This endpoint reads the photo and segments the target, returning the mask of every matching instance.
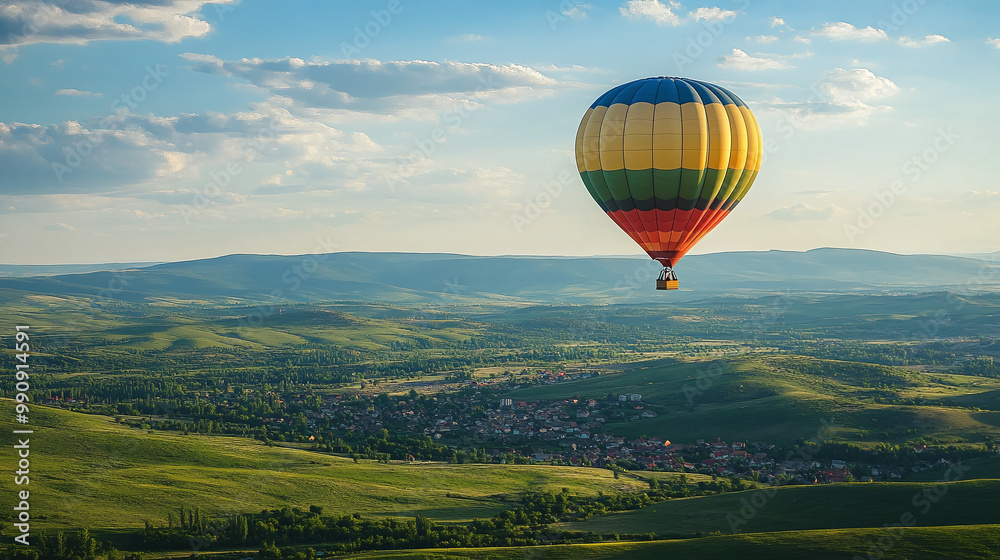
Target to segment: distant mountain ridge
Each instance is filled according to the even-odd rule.
[[[822,248],[805,251],[732,252],[687,256],[677,268],[682,290],[675,292],[656,292],[653,282],[659,265],[643,257],[476,256],[438,253],[390,253],[350,252],[292,256],[236,254],[213,258],[151,265],[147,267],[30,277],[0,278],[0,287],[41,294],[120,299],[133,302],[154,301],[161,298],[236,303],[274,299],[300,302],[342,300],[440,304],[514,300],[548,303],[615,303],[697,299],[725,294],[755,294],[794,291],[849,293],[858,292],[1000,289],[1000,267],[990,260],[938,255],[905,255],[857,249]]]
[[[145,267],[162,263],[158,262],[138,262],[134,263],[112,263],[78,264],[38,265],[14,265],[0,264],[0,277],[25,277],[50,276],[63,274],[84,273],[106,270],[121,270]]]

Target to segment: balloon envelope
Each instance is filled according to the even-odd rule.
[[[757,174],[762,156],[760,128],[750,109],[733,93],[716,85],[686,78],[655,77],[635,81],[612,88],[593,103],[582,119],[576,136],[576,157],[581,178],[600,207],[653,258],[670,268],[734,208],[750,188]]]

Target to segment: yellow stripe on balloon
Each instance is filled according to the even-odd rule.
[[[708,141],[709,145],[706,166],[711,169],[723,170],[728,168],[732,141],[727,112],[721,103],[710,103],[704,106],[708,127]]]
[[[656,105],[654,109],[653,124],[653,168],[663,170],[672,170],[679,169],[682,163],[683,137],[681,130],[682,117],[680,105],[672,102],[663,102]]]
[[[709,142],[708,123],[703,104],[692,102],[681,105],[683,146],[682,161],[682,167],[686,169],[701,170],[705,169],[708,156]]]
[[[759,126],[755,117],[748,107],[743,106],[739,109],[747,124],[748,138],[747,160],[746,169],[755,171],[759,169],[763,154],[762,137]]]
[[[653,166],[653,124],[654,108],[653,104],[646,102],[637,102],[628,106],[624,127],[623,149],[624,153],[624,165],[627,170],[650,170]]]
[[[610,106],[604,116],[600,129],[600,143],[599,147],[601,167],[602,171],[615,171],[624,169],[623,147],[624,125],[629,105],[622,103],[615,103]]]
[[[593,112],[593,108],[588,108],[588,109],[579,125],[575,141],[575,154],[578,170],[578,171],[582,173],[586,170],[584,152],[583,148],[584,144],[585,132],[587,124]]]
[[[732,141],[732,146],[728,166],[730,169],[741,170],[746,166],[747,160],[748,136],[747,124],[739,107],[734,104],[725,105],[729,122]]]
[[[585,167],[587,171],[601,171],[600,156],[600,132],[603,119],[607,111],[607,107],[600,106],[594,108],[587,122],[585,129],[583,146]]]

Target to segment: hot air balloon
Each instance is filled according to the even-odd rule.
[[[664,266],[657,280],[656,289],[678,289],[679,284],[673,267],[697,242],[723,220],[746,194],[756,177],[762,157],[762,139],[757,121],[743,101],[725,88],[693,79],[670,77],[654,77],[634,81],[615,87],[598,98],[585,113],[577,132],[575,152],[581,178],[594,199],[607,215],[654,259]]]

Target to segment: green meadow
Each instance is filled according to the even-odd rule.
[[[751,533],[763,532],[878,527],[905,521],[917,526],[1000,524],[1000,511],[994,505],[1000,501],[1000,480],[967,480],[938,484],[933,482],[852,483],[794,486],[668,501],[638,510],[597,517],[578,522],[560,524],[566,529],[603,533],[652,532],[659,534],[691,534],[696,532]]]
[[[512,399],[528,401],[573,398],[598,398],[625,393],[641,393],[643,408],[657,412],[657,417],[622,421],[608,420],[608,430],[628,437],[653,436],[690,441],[697,439],[754,440],[787,443],[802,438],[815,440],[817,436],[863,442],[885,442],[902,443],[918,437],[954,443],[983,441],[986,436],[1000,437],[1000,411],[979,409],[946,402],[922,405],[875,402],[875,397],[887,395],[897,403],[910,403],[915,395],[933,399],[944,393],[950,398],[986,398],[1000,389],[1000,380],[960,375],[929,375],[900,368],[796,356],[738,356],[711,361],[635,364],[621,373],[610,373],[591,379],[519,389],[506,394]],[[876,386],[879,382],[895,384],[888,388]]]
[[[949,527],[918,527],[895,531],[877,528],[774,532],[736,535],[711,536],[695,539],[631,543],[611,543],[547,546],[524,548],[460,549],[374,552],[347,556],[354,559],[389,560],[661,560],[666,558],[766,560],[844,560],[858,557],[891,560],[939,559],[944,560],[976,560],[1000,558],[1000,525],[972,525]]]
[[[322,506],[328,511],[383,516],[426,516],[440,521],[453,522],[490,517],[511,506],[522,493],[569,488],[572,493],[587,495],[639,489],[645,485],[631,478],[614,479],[610,471],[568,467],[516,465],[381,464],[364,460],[357,463],[341,457],[304,450],[266,445],[249,439],[136,430],[115,423],[111,418],[78,414],[44,407],[33,407],[31,419],[35,432],[31,437],[31,506],[41,520],[41,528],[108,528],[141,527],[146,520],[162,525],[180,506],[199,507],[209,515],[258,512],[266,508]]]

